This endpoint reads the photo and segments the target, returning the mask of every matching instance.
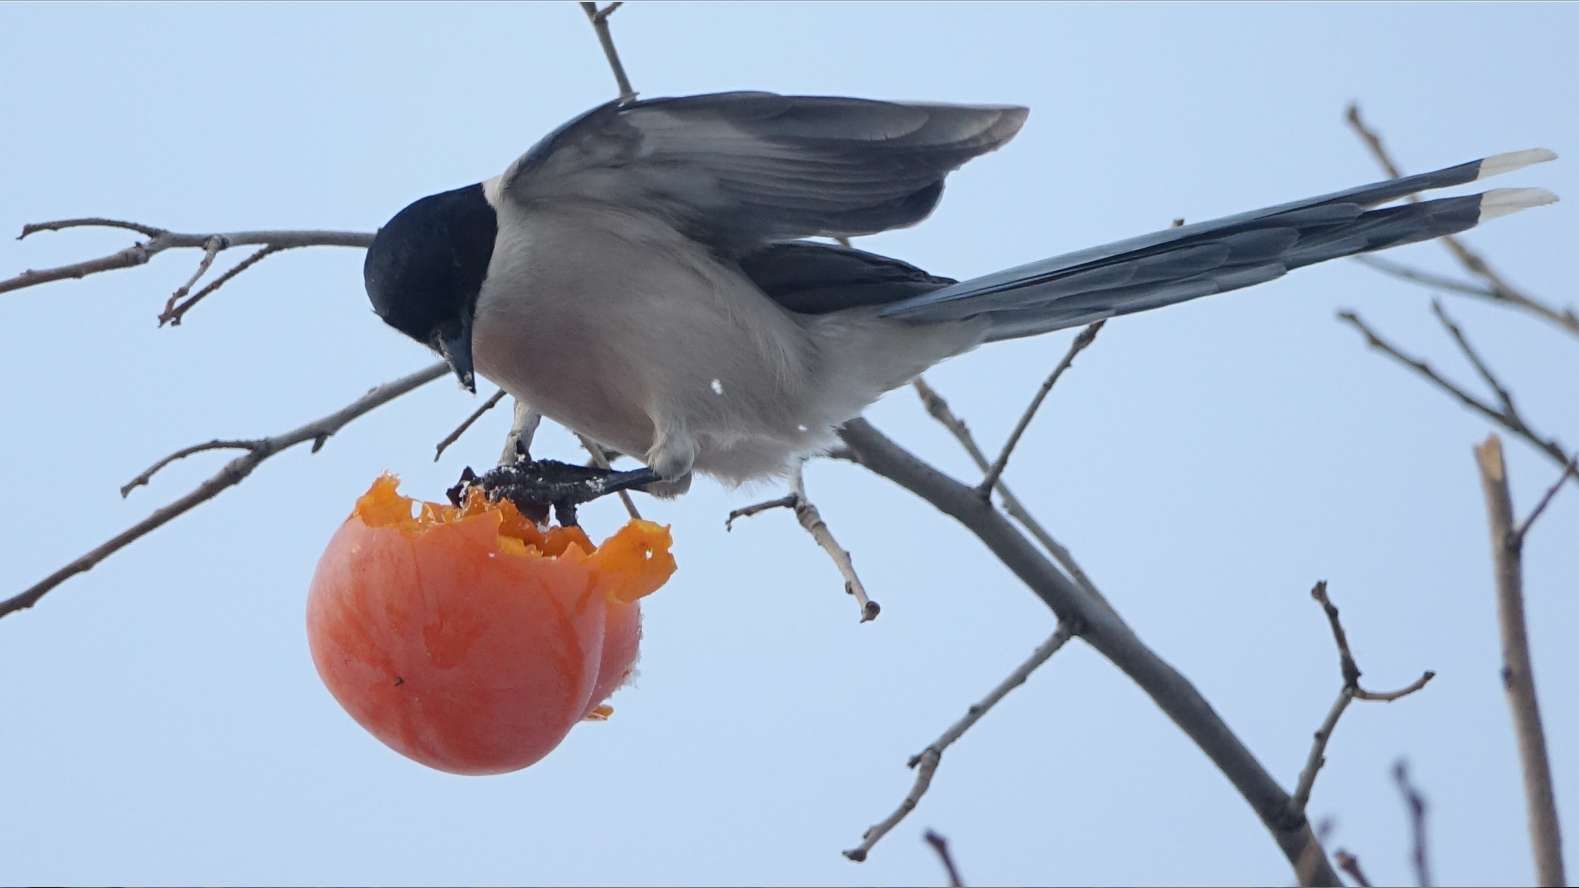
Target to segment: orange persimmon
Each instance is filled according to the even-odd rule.
[[[577,527],[541,530],[507,501],[491,502],[474,490],[462,507],[416,502],[398,493],[394,476],[378,478],[329,542],[312,579],[307,608],[308,639],[315,666],[332,695],[360,725],[397,752],[432,767],[459,774],[503,773],[527,767],[556,747],[580,719],[607,717],[606,698],[630,677],[640,636],[639,599],[657,589],[675,570],[667,527],[633,520],[598,547]]]

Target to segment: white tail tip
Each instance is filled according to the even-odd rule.
[[[1483,223],[1528,208],[1550,204],[1558,201],[1557,195],[1543,188],[1503,188],[1487,191],[1482,196],[1478,222]]]
[[[1549,149],[1541,148],[1523,150],[1503,153],[1484,158],[1480,163],[1477,180],[1516,170],[1533,164],[1546,162],[1556,159],[1557,155]]]

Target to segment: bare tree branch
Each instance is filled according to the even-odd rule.
[[[940,763],[943,752],[955,742],[1013,689],[1023,684],[1036,669],[1067,643],[1075,635],[1068,623],[1061,622],[1053,634],[1033,651],[1031,655],[977,703],[969,707],[963,717],[954,723],[920,753],[912,757],[907,764],[917,772],[913,785],[894,812],[865,831],[861,845],[843,852],[846,857],[857,862],[864,861],[873,847],[911,812],[928,789]]]
[[[949,882],[950,888],[964,888],[965,884],[959,872],[949,848],[947,840],[940,834],[928,828],[922,836],[928,845],[932,847],[945,869]]]
[[[1374,692],[1363,689],[1358,682],[1362,674],[1353,655],[1337,608],[1327,595],[1327,585],[1324,580],[1317,582],[1311,591],[1311,597],[1321,606],[1326,617],[1338,652],[1342,685],[1338,696],[1321,725],[1315,733],[1313,743],[1290,800],[1291,810],[1297,814],[1304,814],[1318,773],[1325,763],[1325,750],[1339,720],[1349,704],[1355,699],[1388,702],[1402,698],[1423,688],[1436,674],[1426,670],[1419,679],[1402,689],[1388,692]]]
[[[502,400],[507,393],[501,388],[482,403],[455,428],[437,443],[433,461],[438,462],[447,448],[458,440],[473,424]]]
[[[1041,385],[1012,431],[1002,450],[987,472],[977,489],[978,495],[985,500],[989,498],[1013,451],[1040,406],[1060,377],[1071,365],[1076,356],[1093,342],[1097,334],[1106,322],[1099,320],[1087,326],[1076,336],[1065,355]]]
[[[1512,286],[1477,253],[1472,250],[1457,236],[1448,235],[1440,238],[1441,243],[1449,250],[1466,270],[1490,284],[1489,298],[1510,304],[1535,314],[1579,336],[1579,315],[1571,308],[1558,309],[1537,300]],[[1361,119],[1357,103],[1351,103],[1346,110],[1346,120],[1390,177],[1400,177],[1402,173],[1385,148],[1379,135]],[[1408,195],[1409,202],[1417,203],[1422,199],[1418,194]]]
[[[1523,776],[1529,826],[1539,884],[1558,887],[1566,884],[1559,826],[1546,743],[1534,683],[1523,596],[1522,569],[1522,539],[1514,528],[1514,514],[1500,439],[1494,433],[1474,449],[1488,514],[1494,564],[1500,635],[1503,657],[1502,676],[1512,714]]]
[[[1532,526],[1545,510],[1558,492],[1563,486],[1565,481],[1579,469],[1579,454],[1576,454],[1567,464],[1557,478],[1543,494],[1532,511],[1520,524],[1515,530],[1513,538],[1515,547],[1521,548]]]
[[[121,533],[69,563],[26,590],[0,603],[0,617],[31,607],[46,594],[71,576],[87,571],[109,556],[150,532],[240,482],[269,457],[304,442],[313,442],[313,452],[349,422],[398,397],[446,374],[449,370],[445,364],[439,363],[372,389],[352,403],[316,420],[275,436],[248,441],[215,441],[178,451],[145,472],[147,476],[174,459],[194,453],[239,444],[247,451],[232,460],[192,491],[158,510]]]
[[[1346,874],[1350,876],[1360,888],[1370,888],[1371,883],[1361,869],[1357,857],[1345,849],[1339,848],[1334,855],[1337,866]]]
[[[209,250],[211,244],[222,243],[220,250],[238,246],[271,246],[277,250],[306,246],[368,247],[373,235],[361,232],[310,230],[267,230],[198,234],[174,232],[140,223],[100,218],[77,218],[30,224],[23,227],[19,240],[37,232],[86,227],[114,228],[135,231],[149,238],[122,250],[97,258],[48,269],[26,270],[14,277],[0,281],[0,293],[65,279],[75,279],[102,272],[145,264],[154,256],[168,249],[189,248]]]
[[[1338,885],[1339,881],[1306,818],[1291,815],[1288,796],[1187,679],[1166,663],[1096,599],[1062,573],[994,507],[980,498],[975,489],[941,473],[896,444],[861,418],[845,424],[840,434],[855,461],[913,493],[962,524],[980,540],[1069,626],[1129,677],[1189,736],[1236,788],[1270,832],[1293,867],[1309,866],[1297,872],[1311,884]]]
[[[792,479],[792,490],[786,496],[732,510],[726,520],[726,531],[732,529],[732,522],[738,518],[749,517],[774,508],[788,508],[793,510],[798,522],[826,552],[844,579],[845,592],[854,598],[860,612],[860,623],[869,622],[879,615],[881,608],[877,602],[870,599],[862,582],[854,568],[850,553],[839,544],[815,505],[806,494],[803,465],[797,467]]]
[[[154,237],[168,233],[164,229],[138,222],[100,217],[79,217],[66,219],[24,224],[16,240],[21,241],[33,234],[43,232],[55,232],[72,228],[85,227],[97,227],[119,229],[132,231],[148,237]]]
[[[1011,491],[1006,482],[1000,479],[995,487],[1006,513],[1022,525],[1078,584],[1112,610],[1105,597],[1073,557],[1072,553],[1048,532]],[[989,464],[966,423],[952,411],[947,401],[921,377],[917,377],[912,384],[928,413],[951,433],[981,471],[988,472]],[[1113,611],[1116,618],[1123,618]]]
[[[1500,381],[1470,342],[1458,324],[1447,314],[1439,300],[1432,299],[1432,312],[1453,339],[1462,353],[1497,397],[1504,413],[1522,422],[1510,392]]]
[[[180,449],[162,458],[130,480],[118,490],[124,499],[136,488],[148,484],[156,473],[170,464],[196,454],[221,449],[252,450],[260,444],[257,439],[216,439]]]
[[[188,280],[174,291],[167,301],[165,306],[160,316],[162,327],[164,318],[170,315],[176,303],[188,294],[191,288],[209,269],[218,253],[229,245],[219,236],[212,236],[204,244],[204,252],[197,268]]]
[[[1443,377],[1425,361],[1405,354],[1395,345],[1383,339],[1353,311],[1340,311],[1337,315],[1338,319],[1352,325],[1365,336],[1367,343],[1420,375],[1470,408],[1536,447],[1560,465],[1569,463],[1569,455],[1563,445],[1554,438],[1546,438],[1531,428],[1519,414],[1494,407]]]
[[[186,313],[194,306],[233,279],[267,257],[292,248],[270,244],[260,248],[237,264],[223,273],[196,293],[183,301],[176,301],[183,291],[179,290],[170,299],[157,319],[160,326],[166,325],[179,326]]]
[[[1411,835],[1411,859],[1415,872],[1417,885],[1427,888],[1433,884],[1427,851],[1426,804],[1424,797],[1409,780],[1406,761],[1400,759],[1394,764],[1393,777],[1405,802],[1410,819]]]
[[[731,510],[726,519],[726,532],[732,531],[732,526],[735,520],[754,516],[763,512],[781,508],[793,509],[798,501],[798,496],[792,492],[781,497],[752,504]]]
[[[637,96],[627,76],[612,38],[608,19],[622,4],[622,0],[618,0],[601,9],[593,2],[581,2],[580,5],[592,25],[617,84],[619,91],[619,99],[622,103],[632,101]]]
[[[1355,262],[1387,275],[1426,287],[1495,302],[1501,298],[1497,291],[1486,286],[1469,283],[1409,266],[1403,263],[1380,256],[1362,254],[1349,257]]]
[[[1341,690],[1336,700],[1314,735],[1314,740],[1290,801],[1291,807],[1299,811],[1305,811],[1318,773],[1325,763],[1325,749],[1343,713],[1354,698],[1353,690],[1346,685]]]

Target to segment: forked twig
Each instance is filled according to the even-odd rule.
[[[876,618],[881,610],[880,605],[869,597],[863,583],[854,568],[851,554],[839,544],[814,503],[806,496],[803,465],[797,467],[792,479],[792,491],[785,496],[732,510],[726,519],[726,531],[731,530],[733,522],[739,518],[748,517],[776,508],[787,508],[793,511],[799,523],[828,555],[844,579],[845,591],[854,598],[860,613],[860,622],[868,622]]]
[[[198,303],[219,289],[234,278],[268,257],[293,247],[270,244],[260,248],[185,300],[176,302],[181,290],[169,300],[158,318],[159,325],[179,326],[186,313]]]
[[[92,227],[127,230],[142,234],[148,239],[107,255],[47,269],[25,270],[12,278],[0,280],[0,294],[59,280],[82,278],[94,274],[146,264],[152,257],[167,250],[185,248],[210,250],[213,245],[222,244],[218,251],[237,246],[270,246],[278,250],[307,246],[368,247],[373,235],[362,232],[316,230],[264,230],[198,234],[175,232],[141,223],[106,218],[91,217],[56,220],[25,225],[18,240],[40,232]],[[190,287],[207,267],[205,263],[187,283]],[[234,275],[233,273],[207,287],[208,293]],[[207,293],[201,293],[187,302],[194,302]]]
[[[1000,478],[996,486],[996,491],[1007,514],[1021,524],[1079,585],[1111,611],[1116,619],[1123,620],[1078,563],[1070,551],[1049,533],[1012,492],[1007,483]],[[985,473],[989,468],[989,463],[965,421],[955,414],[945,399],[921,376],[911,382],[927,412],[950,432],[980,470]],[[839,454],[840,458],[848,458],[848,454]]]
[[[1312,745],[1289,803],[1291,814],[1303,817],[1318,774],[1325,762],[1325,750],[1341,716],[1353,700],[1389,702],[1400,699],[1421,689],[1434,678],[1435,673],[1428,670],[1412,683],[1395,691],[1373,692],[1360,687],[1359,680],[1362,674],[1353,655],[1336,606],[1327,594],[1327,583],[1323,580],[1316,583],[1309,594],[1321,607],[1327,619],[1338,653],[1342,685],[1337,698],[1315,734]]]
[[[1073,629],[1066,623],[1060,622],[1052,635],[1034,650],[1032,654],[981,700],[968,708],[964,716],[949,727],[920,753],[912,757],[907,764],[916,774],[912,787],[894,812],[865,831],[860,845],[843,852],[846,857],[857,862],[864,861],[873,847],[914,809],[928,789],[939,765],[944,751],[961,737],[1012,690],[1023,684],[1035,670],[1066,644],[1073,636]]]
[[[1341,311],[1336,315],[1340,320],[1350,324],[1360,331],[1369,345],[1412,370],[1468,407],[1539,449],[1560,466],[1566,466],[1570,457],[1564,446],[1554,438],[1544,437],[1528,425],[1520,414],[1496,407],[1473,395],[1444,377],[1424,360],[1406,354],[1396,345],[1384,339],[1352,311]],[[1566,476],[1579,482],[1579,476]]]
[[[70,562],[34,585],[0,603],[0,617],[31,607],[46,594],[71,576],[84,572],[149,532],[165,524],[241,481],[271,456],[309,440],[315,452],[333,435],[351,421],[390,401],[446,374],[449,369],[442,362],[369,390],[360,398],[334,412],[276,436],[252,440],[214,441],[181,450],[152,466],[124,489],[128,490],[139,482],[146,483],[157,470],[177,459],[203,451],[235,446],[245,451],[192,491],[159,509],[121,533]]]

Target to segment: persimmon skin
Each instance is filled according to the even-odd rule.
[[[597,718],[596,711],[613,692],[625,684],[632,676],[637,658],[641,633],[640,601],[627,603],[613,602],[608,603],[598,678],[582,718]]]
[[[512,509],[425,507],[420,520],[410,519],[410,503],[395,493],[393,480],[380,479],[336,532],[320,560],[308,597],[307,629],[315,666],[333,696],[359,724],[395,751],[431,767],[458,774],[495,774],[521,769],[541,759],[628,677],[635,659],[640,632],[639,603],[619,599],[649,593],[673,571],[666,530],[644,522],[626,527],[589,556],[580,542],[537,538],[534,542],[562,550],[553,557],[509,534]]]

